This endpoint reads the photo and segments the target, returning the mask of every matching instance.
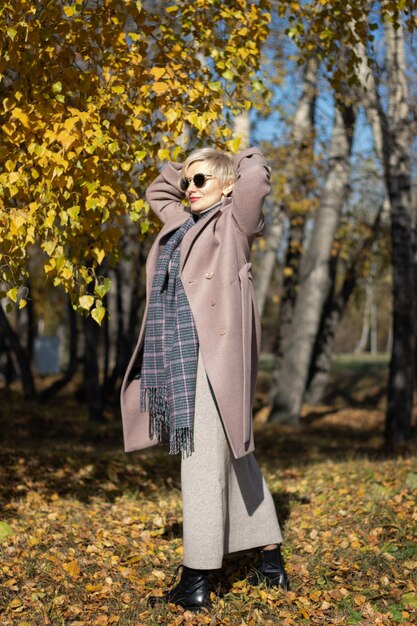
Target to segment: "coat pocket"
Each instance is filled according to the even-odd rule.
[[[141,378],[135,378],[128,381],[123,385],[121,395],[121,406],[124,441],[124,448],[126,452],[137,450],[157,445],[158,441],[156,437],[150,438],[149,417],[147,411],[143,412],[140,409]]]

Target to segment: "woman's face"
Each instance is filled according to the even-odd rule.
[[[191,163],[188,167],[185,175],[190,181],[186,193],[192,212],[198,213],[207,209],[221,200],[224,190],[217,178],[212,177],[208,160],[202,160]],[[202,187],[197,188],[193,180],[194,174],[203,174],[209,176]]]

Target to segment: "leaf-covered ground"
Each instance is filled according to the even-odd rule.
[[[284,530],[287,567],[292,586],[292,592],[271,591],[247,585],[246,576],[255,561],[252,554],[226,560],[222,571],[211,575],[213,609],[195,614],[170,606],[149,608],[146,598],[167,588],[181,558],[181,516],[178,459],[170,457],[162,450],[126,455],[121,451],[120,425],[110,417],[107,425],[87,426],[85,415],[74,401],[57,402],[51,407],[30,406],[19,401],[17,394],[2,393],[2,406],[7,422],[0,454],[0,517],[13,531],[0,542],[0,622],[2,626],[81,626],[102,625],[132,626],[164,624],[256,625],[343,624],[416,624],[417,612],[417,460],[414,452],[403,457],[387,457],[379,452],[382,441],[382,411],[343,407],[307,412],[301,431],[257,424],[257,457],[268,480]],[[2,523],[0,533],[8,529]]]

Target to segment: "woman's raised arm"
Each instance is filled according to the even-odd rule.
[[[249,148],[234,156],[234,162],[236,170],[236,181],[233,188],[232,197],[232,210],[238,229],[245,234],[250,235],[256,235],[262,233],[264,222],[262,211],[263,202],[270,190],[270,171],[264,158],[261,151],[257,148]]]
[[[185,196],[184,192],[180,188],[178,184],[179,178],[179,173],[182,168],[182,163],[169,162],[163,168],[160,174],[149,186],[146,191],[146,198],[152,210],[161,221],[165,223],[172,217],[180,212],[188,213],[182,202]]]

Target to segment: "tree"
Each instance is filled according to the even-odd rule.
[[[388,83],[388,108],[386,122],[383,127],[385,165],[384,169],[388,193],[391,204],[391,234],[393,277],[393,339],[388,390],[388,401],[386,425],[386,441],[390,447],[406,446],[411,437],[411,417],[415,379],[416,309],[414,265],[414,236],[412,218],[411,193],[411,167],[410,158],[412,137],[410,119],[404,46],[404,31],[400,24],[395,28],[391,21],[387,20],[384,22]]]
[[[406,69],[404,29],[414,30],[417,4],[414,0],[404,3],[385,0],[379,3],[369,3],[364,0],[347,4],[338,0],[327,3],[306,2],[301,4],[292,2],[288,8],[278,4],[278,10],[291,21],[287,33],[298,42],[302,55],[307,59],[315,50],[324,61],[328,69],[330,82],[339,94],[342,82],[347,77],[352,85],[360,83],[368,118],[373,128],[376,148],[380,155],[391,211],[391,232],[393,279],[393,342],[389,381],[386,429],[386,442],[391,447],[406,445],[411,435],[411,412],[414,381],[416,321],[415,316],[414,237],[411,214],[411,175],[410,170],[411,126]],[[372,70],[373,65],[367,64],[366,44],[373,41],[381,19],[384,27],[385,58],[387,77],[387,107],[383,103],[383,98],[376,88],[376,79]],[[343,47],[350,51],[344,66],[334,69],[335,59]]]
[[[321,403],[329,380],[334,342],[339,325],[352,295],[357,285],[358,279],[369,265],[369,257],[372,253],[373,246],[379,234],[381,218],[383,211],[383,205],[380,206],[373,224],[367,228],[367,234],[363,236],[360,246],[352,253],[345,270],[341,285],[338,289],[336,283],[339,256],[335,255],[330,264],[332,280],[332,285],[326,302],[324,306],[319,329],[315,343],[309,371],[309,375],[306,386],[305,400],[312,404]]]
[[[207,138],[233,150],[238,146],[231,140],[230,116],[237,110],[250,108],[251,102],[242,96],[258,67],[260,45],[266,36],[269,18],[267,0],[242,0],[231,5],[215,0],[208,5],[205,1],[165,3],[163,10],[147,8],[132,0],[75,0],[70,5],[61,0],[5,0],[0,9],[0,96],[2,107],[2,133],[0,151],[0,279],[6,285],[0,294],[24,306],[26,293],[20,288],[24,281],[28,256],[33,245],[39,246],[44,256],[44,271],[56,287],[60,284],[78,306],[100,323],[105,313],[103,301],[110,283],[101,279],[96,270],[106,256],[110,263],[120,258],[120,238],[129,225],[127,217],[139,222],[143,233],[149,225],[143,190],[154,174],[156,161],[183,157],[183,126],[188,125],[202,141]],[[255,88],[262,89],[259,81],[254,81]]]
[[[265,239],[265,245],[262,254],[262,263],[257,273],[256,292],[257,301],[261,316],[264,308],[273,270],[277,263],[277,252],[281,240],[283,227],[283,214],[287,216],[290,224],[290,233],[287,256],[299,256],[301,244],[294,255],[294,251],[301,242],[306,211],[306,199],[311,189],[311,178],[313,155],[315,105],[316,101],[318,64],[313,56],[307,61],[303,69],[301,93],[292,121],[288,146],[281,150],[271,149],[272,159],[278,161],[275,171],[275,180],[279,180],[273,195],[273,204],[269,217],[269,226]],[[286,268],[292,272],[283,275],[293,282],[299,277],[295,264],[286,263]],[[293,298],[289,297],[290,306],[292,310]],[[280,323],[279,328],[282,332],[284,324]],[[292,237],[293,233],[299,236]],[[284,292],[290,292],[290,288]]]
[[[387,78],[387,102],[385,107],[378,86],[378,80],[369,62],[364,44],[359,43],[357,48],[361,61],[358,74],[366,113],[373,130],[376,152],[382,166],[391,218],[391,241],[393,276],[393,335],[388,390],[388,401],[386,421],[386,444],[392,448],[406,445],[411,436],[411,415],[415,382],[416,304],[414,259],[415,245],[412,214],[411,191],[411,147],[413,136],[409,104],[407,70],[405,54],[404,27],[400,20],[394,21],[395,13],[389,2],[383,2],[385,59]]]
[[[353,109],[338,102],[336,108],[329,157],[329,166],[320,201],[309,245],[302,258],[300,272],[300,284],[287,345],[279,373],[274,375],[274,383],[271,389],[272,410],[270,420],[298,423],[304,393],[306,386],[315,341],[319,328],[323,307],[331,286],[330,271],[330,263],[332,247],[342,208],[346,198],[350,167],[350,154],[355,117]]]

